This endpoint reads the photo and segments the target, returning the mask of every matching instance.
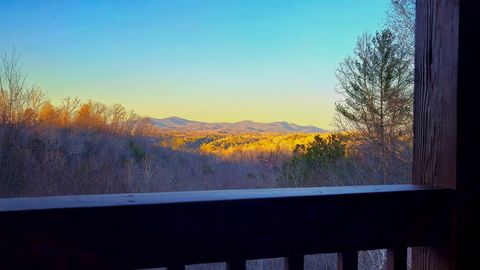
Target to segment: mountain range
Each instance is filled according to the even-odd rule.
[[[260,123],[247,120],[233,123],[224,122],[214,123],[187,120],[179,117],[169,117],[161,119],[150,118],[150,123],[158,128],[166,130],[193,132],[214,131],[228,133],[304,133],[319,133],[328,132],[327,130],[312,126],[303,126],[286,122],[282,122]]]

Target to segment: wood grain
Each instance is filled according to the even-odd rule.
[[[49,198],[16,198],[0,200],[0,268],[35,267],[61,268],[65,265],[79,265],[83,268],[99,266],[103,268],[142,268],[281,257],[297,254],[331,253],[339,251],[440,244],[446,242],[445,236],[450,229],[447,222],[452,205],[453,190],[401,185],[331,188],[280,189],[273,192],[269,190],[246,190],[202,192],[166,194],[97,195],[93,196],[69,196]]]
[[[450,238],[449,244],[444,246],[414,248],[413,253],[413,269],[469,269],[473,265],[478,265],[478,255],[475,247],[480,241],[480,224],[477,217],[480,203],[480,185],[476,177],[478,169],[478,155],[480,147],[477,141],[480,135],[476,124],[480,116],[478,112],[479,93],[478,88],[479,64],[480,60],[477,40],[479,36],[478,19],[479,1],[457,0],[417,0],[415,79],[415,102],[413,178],[415,184],[456,189],[456,208],[452,214]]]
[[[458,63],[458,34],[459,0],[417,0],[417,7],[415,64],[414,118],[414,147],[413,170],[413,183],[421,185],[456,188],[457,128],[457,85]],[[412,258],[412,269],[454,269],[454,257],[453,250],[448,246],[438,246],[434,247],[419,247],[413,249]]]

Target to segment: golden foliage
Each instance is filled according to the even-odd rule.
[[[203,154],[209,154],[224,158],[229,158],[234,155],[253,155],[274,153],[290,155],[297,144],[307,144],[313,141],[315,136],[327,137],[328,133],[316,134],[295,134],[273,133],[230,134],[211,132],[191,132],[187,133],[175,132],[166,132],[158,136],[161,138],[159,144],[160,146],[170,148],[176,150],[180,150],[194,152],[199,152]]]
[[[55,125],[57,124],[58,116],[58,112],[54,106],[49,102],[45,102],[41,108],[39,113],[38,116],[39,122],[49,125]]]

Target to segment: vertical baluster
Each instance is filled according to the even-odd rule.
[[[166,269],[169,270],[185,270],[185,265],[175,265],[171,266],[167,266]]]
[[[302,255],[298,255],[300,256],[290,256],[285,258],[284,269],[287,270],[303,270],[304,268],[304,256]]]
[[[406,270],[407,268],[407,248],[396,248],[392,249],[388,249],[387,251],[387,255],[386,270]]]
[[[337,264],[337,270],[357,270],[358,268],[358,252],[356,251],[343,251],[345,252],[338,253]]]
[[[246,261],[244,260],[240,260],[242,261],[235,261],[227,262],[226,265],[226,269],[229,270],[245,270],[246,268]]]

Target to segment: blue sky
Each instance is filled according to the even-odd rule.
[[[99,1],[12,1],[0,0],[0,51],[10,51],[13,46],[19,54],[22,68],[28,75],[29,82],[37,84],[48,93],[54,103],[67,96],[77,96],[84,100],[91,99],[109,104],[118,103],[141,114],[160,118],[174,115],[200,121],[230,121],[251,120],[264,122],[284,121],[330,128],[334,111],[336,78],[335,69],[344,58],[352,54],[357,37],[364,32],[372,32],[381,28],[389,0],[340,0],[336,1],[308,0],[283,1],[279,0],[217,0]]]

